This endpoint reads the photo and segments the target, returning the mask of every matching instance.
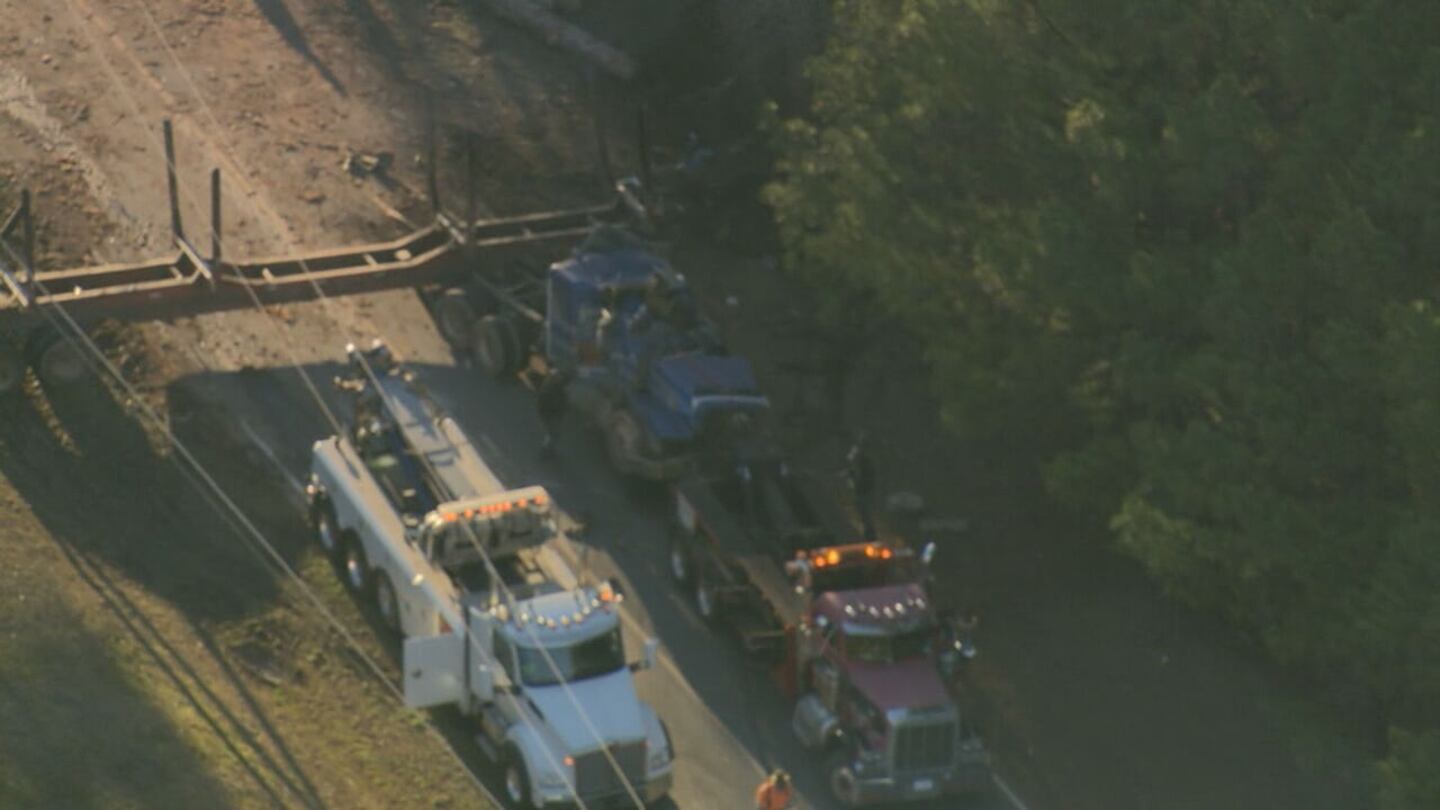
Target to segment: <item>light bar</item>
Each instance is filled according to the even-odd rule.
[[[509,499],[502,499],[461,510],[448,511],[435,515],[439,521],[445,523],[455,522],[462,518],[471,519],[478,517],[493,517],[524,508],[538,508],[546,506],[549,502],[548,496],[542,489],[532,488],[529,494]]]

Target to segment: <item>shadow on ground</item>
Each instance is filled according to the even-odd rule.
[[[61,704],[55,726],[5,723],[6,729],[35,728],[37,734],[82,734],[101,750],[118,740],[127,754],[118,785],[130,780],[150,790],[164,783],[172,762],[186,762],[182,755],[160,758],[173,731],[174,716],[112,717],[139,713],[132,700],[111,697],[117,686],[137,677],[151,678],[175,703],[176,716],[191,719],[217,748],[216,761],[229,762],[247,785],[276,806],[323,807],[313,785],[251,693],[248,683],[232,668],[210,628],[264,610],[278,595],[276,579],[248,548],[218,522],[205,497],[172,460],[157,453],[138,423],[93,379],[48,393],[35,386],[27,397],[10,399],[0,436],[0,471],[25,501],[78,582],[83,584],[125,634],[106,643],[77,637],[51,655],[34,654],[59,680],[84,679]],[[32,647],[55,643],[84,626],[58,606],[42,623],[56,629],[56,637],[36,636],[33,625],[23,627],[22,643]],[[133,650],[142,667],[122,674],[112,662],[115,642]],[[40,801],[36,806],[90,806],[88,797],[77,792],[72,800]],[[140,801],[145,806],[209,806],[217,800],[183,801]],[[202,414],[187,415],[191,429],[214,438]],[[194,781],[204,779],[205,767],[185,766]],[[70,751],[59,763],[93,762]],[[180,622],[155,602],[154,596],[178,610]],[[187,634],[199,640],[200,652],[178,639]],[[123,806],[113,795],[92,806]],[[84,791],[84,780],[54,790]],[[189,790],[184,779],[172,778],[177,790]],[[34,752],[13,759],[23,763],[34,758]],[[237,707],[219,691],[239,697]],[[203,789],[218,795],[222,791],[207,784]],[[8,732],[7,740],[25,738]]]
[[[0,642],[0,742],[0,805],[7,807],[63,807],[85,810],[120,807],[229,807],[226,792],[195,752],[176,732],[171,720],[113,663],[111,644],[86,631],[79,617],[56,599],[31,591],[29,601],[43,610],[43,617],[33,610],[11,613],[0,625],[27,620],[34,622]],[[33,632],[38,625],[50,628],[48,632]]]

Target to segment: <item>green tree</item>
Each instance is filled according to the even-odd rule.
[[[1440,796],[1440,733],[1433,732],[1422,734],[1393,731],[1391,735],[1392,755],[1379,765],[1379,797],[1381,810],[1428,810],[1435,807]]]
[[[805,118],[775,123],[779,175],[766,191],[791,267],[838,294],[864,290],[924,339],[948,424],[964,434],[1017,436],[1016,449],[1042,464],[1051,494],[1111,529],[1117,542],[1181,599],[1222,611],[1284,660],[1365,679],[1388,710],[1440,718],[1440,451],[1440,326],[1432,309],[1440,240],[1440,13],[1422,0],[1020,0],[838,1],[832,42],[811,67],[814,100]]]

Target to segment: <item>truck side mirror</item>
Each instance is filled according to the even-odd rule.
[[[483,703],[493,702],[494,697],[494,674],[492,668],[486,664],[477,664],[473,673],[471,681],[471,692]]]
[[[658,664],[658,658],[660,642],[657,638],[649,637],[645,641],[641,660],[633,663],[631,666],[631,671],[638,671],[652,669]]]
[[[921,562],[927,566],[930,565],[934,557],[936,550],[936,544],[932,541],[926,543],[921,552]]]

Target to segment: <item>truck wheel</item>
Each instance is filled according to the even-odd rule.
[[[514,314],[500,315],[502,331],[507,343],[512,364],[512,371],[521,368],[529,361],[529,348],[532,342],[529,338],[530,333],[529,322]]]
[[[617,408],[611,414],[604,426],[605,442],[608,456],[613,468],[622,474],[629,474],[631,465],[629,461],[636,455],[640,440],[640,428],[628,410]]]
[[[67,386],[75,383],[85,376],[88,369],[82,348],[76,340],[69,340],[53,327],[46,327],[33,332],[27,353],[42,382],[48,386]]]
[[[494,315],[488,315],[476,322],[473,332],[473,352],[481,368],[488,374],[497,378],[503,377],[514,369],[515,358],[510,349],[511,345],[502,319]]]
[[[379,571],[374,577],[374,596],[377,613],[385,629],[397,634],[401,632],[400,609],[395,589],[388,573]]]
[[[683,527],[676,526],[672,529],[669,550],[669,567],[672,579],[677,584],[682,586],[690,584],[693,576],[691,556],[687,534]]]
[[[457,287],[447,289],[432,301],[432,314],[441,335],[453,349],[461,351],[472,348],[476,315],[465,290]]]
[[[5,395],[20,389],[24,379],[25,367],[21,355],[10,346],[0,341],[0,395]]]
[[[333,506],[326,497],[320,496],[315,499],[311,506],[311,522],[317,543],[325,553],[333,562],[340,559],[341,533]]]
[[[342,535],[342,576],[345,587],[353,594],[364,595],[370,589],[372,582],[370,566],[359,538],[351,532],[347,532]]]
[[[504,760],[504,777],[506,796],[513,808],[528,808],[532,807],[530,781],[523,757],[514,748],[507,748]]]
[[[826,773],[831,793],[843,806],[850,807],[858,806],[858,791],[850,759],[844,750],[836,750],[829,755],[826,760]]]
[[[695,579],[694,594],[694,600],[696,609],[702,619],[708,623],[713,623],[718,620],[721,610],[720,602],[709,577],[702,573]]]

